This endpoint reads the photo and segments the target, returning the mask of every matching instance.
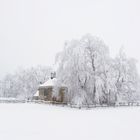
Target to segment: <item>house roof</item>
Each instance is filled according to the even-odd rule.
[[[57,80],[56,78],[51,79],[51,77],[49,80],[39,86],[39,88],[46,87],[52,87],[56,85],[57,83],[58,85]],[[66,87],[66,85],[61,83],[59,86],[64,87]]]
[[[40,87],[41,87],[54,86],[56,83],[57,82],[56,78],[52,78],[54,79],[50,79],[43,84],[40,85]]]

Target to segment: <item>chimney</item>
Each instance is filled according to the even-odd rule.
[[[56,72],[51,72],[51,79],[57,78],[56,77]]]
[[[56,73],[55,71],[53,75],[54,77],[55,79],[56,77]]]
[[[53,79],[53,73],[51,73],[51,79]]]

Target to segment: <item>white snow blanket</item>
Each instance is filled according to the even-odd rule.
[[[89,110],[81,109],[82,110],[65,107],[60,107],[51,105],[35,104],[0,104],[0,140],[140,140],[140,134],[139,130],[140,120],[140,107],[108,108],[101,108]]]

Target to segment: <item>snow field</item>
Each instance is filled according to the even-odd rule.
[[[0,140],[140,140],[140,134],[139,130],[140,120],[140,107],[116,108],[101,108],[88,110],[82,109],[81,110],[72,108],[52,106],[53,105],[31,104],[0,104]]]

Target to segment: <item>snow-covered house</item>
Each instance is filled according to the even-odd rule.
[[[37,100],[42,100],[56,102],[62,103],[66,103],[67,101],[66,97],[67,91],[67,87],[63,85],[57,86],[56,85],[57,80],[58,79],[54,78],[51,77],[50,79],[43,84],[40,85],[37,92],[36,93],[33,98]]]

